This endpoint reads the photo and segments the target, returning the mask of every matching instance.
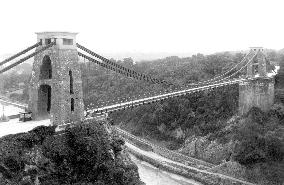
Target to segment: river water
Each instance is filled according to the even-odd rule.
[[[131,160],[138,166],[138,170],[140,177],[141,180],[148,185],[202,185],[202,184],[193,180],[184,178],[184,177],[171,173],[160,170],[152,165],[146,162],[142,161],[138,159],[132,155],[129,156],[131,156]]]

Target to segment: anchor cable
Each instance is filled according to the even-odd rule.
[[[1,62],[0,61],[0,66],[1,66],[14,59],[23,54],[24,54],[29,51],[43,44],[42,43],[41,41],[33,45],[18,53],[8,58]]]
[[[22,63],[28,59],[34,56],[47,49],[53,46],[54,44],[55,46],[55,42],[53,42],[43,47],[37,51],[36,51],[33,53],[25,57],[10,65],[0,70],[0,74],[5,72],[18,65]]]
[[[127,68],[112,61],[92,51],[81,45],[77,43],[78,44],[76,44],[78,48],[99,59],[106,63],[104,67],[114,70],[111,68],[117,69],[118,72],[124,74],[125,71],[127,76],[135,78],[139,80],[142,80],[154,83],[155,84],[157,84],[170,85],[168,86],[175,85],[171,83],[164,80],[160,80],[152,77],[148,75],[143,74]],[[116,71],[115,69],[114,71]]]

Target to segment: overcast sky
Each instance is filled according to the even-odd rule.
[[[172,53],[207,53],[236,50],[245,50],[252,46],[262,46],[266,48],[279,49],[284,48],[284,0],[278,0],[104,0],[98,1],[92,0],[0,0],[0,55],[17,52],[37,42],[35,32],[48,31],[63,31],[78,32],[77,41],[95,51],[102,53],[125,53],[130,52],[149,53],[161,52]]]

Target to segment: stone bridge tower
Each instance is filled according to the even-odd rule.
[[[76,41],[76,33],[62,32],[42,32],[37,34],[37,42],[42,41],[42,46],[37,47],[37,50],[50,43],[56,41],[55,45],[42,52],[34,57],[34,60],[29,92],[29,110],[32,111],[33,118],[38,119],[47,118],[51,118],[51,121],[56,125],[65,123],[78,121],[83,119],[84,113],[82,86],[80,67],[78,61],[79,60],[77,52]]]
[[[253,107],[259,107],[263,111],[268,111],[274,102],[274,76],[270,75],[272,68],[269,61],[265,58],[264,49],[261,47],[252,47],[250,51],[256,53],[256,55],[253,59],[251,63],[247,67],[247,75],[248,79],[245,81],[239,84],[239,113],[242,115],[246,113]]]

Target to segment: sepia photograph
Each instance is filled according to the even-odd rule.
[[[103,0],[2,0],[0,6],[0,185],[284,185],[284,0]]]

